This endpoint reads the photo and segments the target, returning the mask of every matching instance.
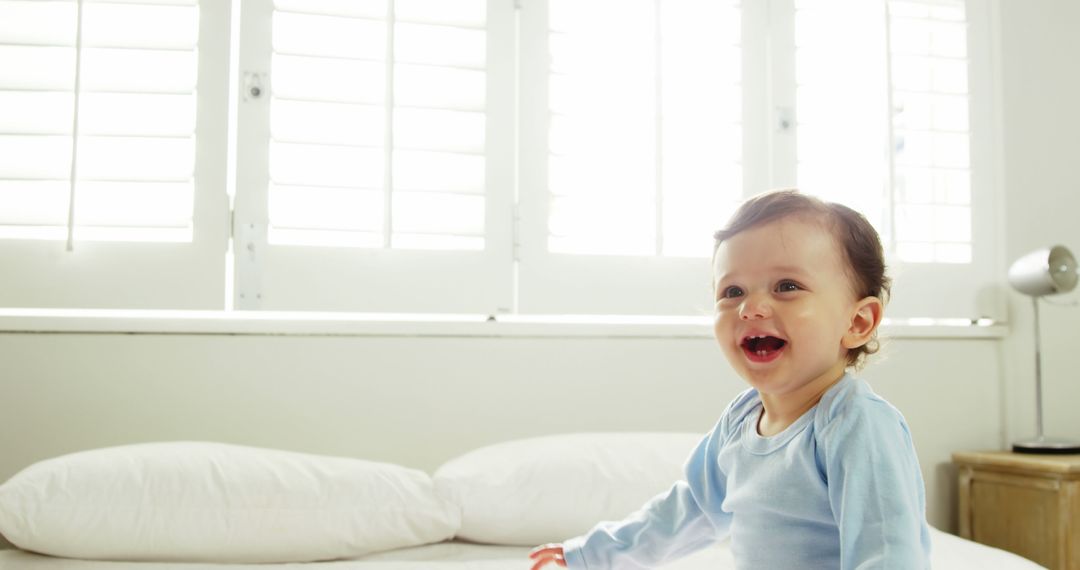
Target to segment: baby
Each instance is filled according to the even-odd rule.
[[[551,563],[573,569],[638,569],[660,565],[729,537],[737,569],[837,569],[892,568],[906,570],[929,568],[929,528],[925,520],[925,489],[909,430],[903,415],[847,370],[859,368],[865,356],[877,350],[876,334],[890,287],[878,234],[862,215],[842,205],[827,203],[790,189],[762,194],[743,203],[724,230],[717,231],[713,260],[714,334],[731,366],[751,386],[728,405],[713,429],[698,445],[685,464],[685,478],[620,522],[601,523],[584,536],[536,548],[530,555],[535,570]]]

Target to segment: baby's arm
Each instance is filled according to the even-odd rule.
[[[648,568],[679,558],[712,544],[722,536],[694,497],[687,482],[679,481],[667,492],[652,499],[643,508],[621,521],[600,523],[584,536],[568,540],[562,545],[563,563],[572,570],[585,569],[597,570],[618,569],[634,570]]]
[[[600,523],[585,535],[567,540],[563,544],[541,547],[534,552],[541,564],[533,567],[537,570],[549,562],[564,565],[572,570],[587,569],[595,570],[648,568],[678,558],[705,547],[726,536],[731,520],[730,513],[722,512],[721,505],[726,495],[726,475],[719,470],[716,456],[724,431],[719,427],[700,442],[687,461],[685,468],[686,479],[676,483],[666,492],[656,496],[636,512],[621,521]]]
[[[849,417],[833,422],[825,446],[825,465],[831,505],[839,527],[842,569],[873,568],[919,569],[929,567],[929,530],[925,521],[925,491],[917,458],[908,428],[900,413],[883,401],[874,401],[853,410]]]
[[[729,433],[726,419],[738,399],[730,404],[714,428],[693,450],[685,466],[685,480],[677,482],[670,490],[655,497],[639,510],[620,522],[601,523],[583,536],[570,539],[561,544],[550,544],[537,547],[529,556],[535,562],[531,570],[538,570],[551,564],[575,570],[637,569],[650,567],[691,553],[727,536],[732,516],[721,509],[726,493],[726,475],[718,468],[717,455]]]

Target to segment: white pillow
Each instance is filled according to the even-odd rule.
[[[239,562],[290,562],[347,558],[378,551],[441,541],[452,537],[459,523],[457,509],[439,499],[427,473],[391,464],[214,443],[180,442],[134,445],[81,452],[33,464],[0,486],[0,533],[20,548],[57,556],[88,559]]]
[[[502,443],[469,452],[444,464],[433,474],[437,492],[461,508],[461,526],[456,537],[475,542],[510,545],[533,545],[560,541],[584,533],[600,521],[622,519],[657,494],[665,491],[683,477],[682,466],[703,435],[682,433],[582,433],[535,438]]]

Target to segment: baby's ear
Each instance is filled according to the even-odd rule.
[[[850,350],[864,345],[871,340],[883,317],[884,306],[880,298],[869,296],[856,302],[849,327],[842,340],[842,346]]]

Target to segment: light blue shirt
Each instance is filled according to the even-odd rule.
[[[908,428],[900,412],[873,392],[865,382],[847,374],[824,394],[819,403],[777,436],[763,437],[756,432],[762,404],[756,389],[743,392],[729,405],[713,430],[698,444],[685,465],[686,478],[622,521],[601,523],[587,534],[564,542],[568,569],[646,569],[680,557],[730,536],[736,568],[749,570],[792,569],[886,569],[909,570],[929,568],[930,532],[925,519],[925,488]]]

